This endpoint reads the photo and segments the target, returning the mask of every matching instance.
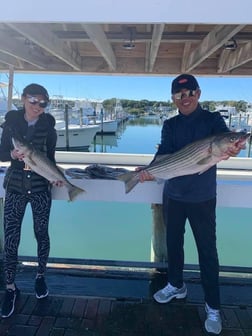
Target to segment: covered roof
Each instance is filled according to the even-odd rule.
[[[168,75],[172,76],[182,72],[190,72],[196,75],[209,76],[252,76],[252,25],[251,18],[252,4],[251,0],[242,0],[231,2],[227,0],[213,0],[206,2],[199,0],[178,2],[171,0],[126,0],[84,0],[58,1],[44,0],[42,5],[34,6],[34,0],[8,0],[1,5],[0,18],[0,71],[13,70],[13,72],[97,74]]]
[[[165,75],[173,75],[184,72],[191,72],[196,75],[225,76],[252,76],[252,24],[229,24],[171,23],[166,22],[160,23],[112,23],[62,22],[25,22],[9,21],[0,23],[0,71],[7,71],[11,67],[15,72],[54,73],[99,74]]]

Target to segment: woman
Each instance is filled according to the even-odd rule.
[[[4,187],[6,191],[4,209],[4,233],[5,237],[4,246],[4,268],[6,285],[6,289],[2,306],[2,317],[5,318],[10,316],[14,312],[16,299],[20,291],[15,284],[16,269],[18,260],[18,247],[20,242],[21,226],[27,204],[30,203],[33,216],[34,231],[37,242],[38,265],[37,274],[35,281],[35,292],[38,299],[46,297],[49,293],[47,287],[44,276],[48,259],[50,246],[50,241],[48,231],[49,218],[51,206],[51,185],[46,179],[32,171],[25,164],[23,160],[23,154],[21,154],[13,147],[12,140],[12,136],[20,137],[45,154],[51,161],[55,162],[55,152],[57,137],[55,127],[55,120],[53,116],[44,112],[49,102],[49,96],[47,91],[43,86],[36,84],[30,84],[24,88],[22,95],[23,108],[20,110],[11,110],[6,115],[2,133],[0,149],[0,161],[10,161],[10,166],[7,171],[4,181]]]

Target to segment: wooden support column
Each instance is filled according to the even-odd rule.
[[[167,257],[166,236],[166,230],[163,218],[163,208],[162,204],[154,204],[154,202],[151,206],[152,210],[152,218],[153,222],[152,231],[152,244],[151,257],[151,261],[156,262],[167,262]]]
[[[9,68],[9,75],[8,92],[8,102],[7,111],[11,110],[12,108],[13,92],[13,88],[14,72],[14,68],[15,67],[11,66]]]

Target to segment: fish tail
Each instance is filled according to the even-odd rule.
[[[125,192],[128,193],[138,184],[139,180],[139,176],[137,172],[128,172],[121,175],[117,176],[117,178],[125,183]]]
[[[86,192],[85,190],[79,187],[72,185],[71,186],[68,191],[69,199],[69,201],[73,201],[79,194]]]

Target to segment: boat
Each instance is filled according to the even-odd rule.
[[[229,125],[228,125],[232,132],[233,131],[245,131],[250,132],[251,130],[251,121],[249,115],[241,114],[237,115],[234,115],[230,116],[229,123]]]
[[[95,111],[93,115],[92,116],[90,115],[86,117],[88,123],[91,124],[96,124],[100,125],[100,131],[97,133],[104,134],[116,134],[120,120],[117,117],[117,115],[114,110],[114,113],[104,110],[102,103],[97,102],[96,106]]]
[[[8,88],[8,84],[3,82],[0,82],[0,117],[3,118],[7,112],[7,111],[11,109],[13,110],[17,110],[17,107],[12,103],[11,102],[11,106],[9,109],[8,102],[7,92],[5,92],[5,89]]]
[[[215,112],[219,112],[223,118],[226,124],[231,131],[245,131],[250,132],[251,130],[252,123],[251,116],[249,113],[242,112],[238,112],[235,107],[231,106],[218,106],[218,107]]]
[[[104,120],[96,120],[95,123],[96,125],[100,125],[100,131],[97,133],[102,134],[115,134],[117,130],[118,126],[118,121],[116,120],[111,119],[108,119]]]
[[[5,115],[7,113],[8,109],[8,103],[6,99],[5,98],[1,98],[0,96],[0,115],[1,117]],[[12,103],[11,109],[13,110],[17,110],[17,107],[13,104]]]
[[[47,112],[53,115],[56,120],[64,120],[66,117],[66,105],[67,107],[67,114],[68,120],[73,120],[78,118],[79,114],[79,110],[78,110],[74,107],[69,105],[67,100],[65,99],[64,101],[64,97],[60,95],[53,95],[51,99],[50,98],[50,103],[46,111]]]
[[[118,126],[118,121],[115,119],[107,119],[92,117],[84,117],[84,123],[88,125],[99,125],[100,129],[98,133],[99,134],[114,134],[117,132]]]
[[[119,121],[116,119],[108,118],[104,118],[103,115],[99,115],[98,117],[86,117],[85,119],[87,124],[92,125],[97,124],[95,125],[100,125],[100,131],[97,133],[104,134],[114,134],[117,132],[118,126]]]
[[[97,132],[101,130],[99,125],[87,125],[69,124],[66,130],[65,121],[61,120],[56,120],[56,126],[55,126],[57,134],[57,140],[56,149],[58,150],[69,149],[73,150],[82,149],[88,149],[92,142]]]
[[[87,124],[90,125],[99,125],[100,129],[97,133],[100,134],[115,134],[117,130],[118,126],[118,121],[116,120],[104,120],[97,119],[93,120],[89,120]]]
[[[5,89],[8,85],[4,83],[0,82],[0,125],[4,122],[6,113],[7,113],[9,109],[8,104],[8,99],[6,94],[4,91],[4,87]],[[17,110],[17,108],[12,102],[11,105],[10,109],[13,110]],[[0,138],[2,133],[2,128],[0,126]]]

